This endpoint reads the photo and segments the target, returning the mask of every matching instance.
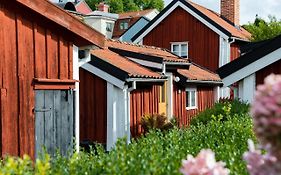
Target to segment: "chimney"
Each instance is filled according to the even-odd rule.
[[[235,26],[239,26],[240,24],[240,0],[221,0],[221,16],[226,19],[233,23]]]
[[[104,12],[107,13],[109,12],[109,6],[103,2],[100,2],[98,6],[98,11]]]

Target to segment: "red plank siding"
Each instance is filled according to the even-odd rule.
[[[264,78],[265,78],[269,75],[273,73],[276,74],[281,74],[281,60],[278,61],[268,66],[257,72],[256,73],[256,84],[259,85],[264,83]]]
[[[194,110],[186,110],[186,93],[185,88],[178,87],[177,85],[174,85],[174,114],[177,118],[179,122],[180,127],[189,125],[193,117],[200,112],[204,110],[213,106],[215,102],[214,99],[214,91],[212,87],[205,87],[201,86],[197,87],[197,93],[198,109]]]
[[[150,86],[146,86],[140,87],[139,85],[137,89],[131,92],[130,103],[130,121],[131,133],[132,137],[136,137],[140,135],[142,133],[142,129],[140,124],[141,120],[141,117],[146,114],[153,114],[158,113],[159,109],[158,107],[159,99],[159,86],[155,85],[148,85]]]
[[[237,58],[240,57],[240,46],[238,44],[232,43],[231,46],[231,50],[230,57],[231,61],[232,61]]]
[[[179,42],[188,41],[189,49],[189,58],[196,63],[209,69],[214,71],[218,68],[219,62],[219,36],[214,32],[202,23],[182,9],[183,8],[178,7],[168,16],[156,27],[146,36],[144,37],[143,44],[155,46],[165,48],[169,50],[171,49],[171,42]]]
[[[80,74],[80,141],[87,141],[85,140],[106,144],[107,133],[106,129],[107,123],[107,82],[81,68],[79,72]]]
[[[2,110],[3,108],[2,115],[2,151],[6,154],[19,154],[19,136],[18,129],[19,112],[17,107],[19,98],[18,95],[18,86],[17,67],[17,48],[16,41],[17,43],[16,36],[16,15],[9,12],[4,6],[3,13],[5,13],[1,17],[0,21],[3,21],[4,26],[1,26],[3,34],[3,42],[4,42],[2,46],[4,50],[0,53],[1,63],[3,65],[2,76],[2,81],[4,90],[5,94],[2,98]]]
[[[34,128],[35,122],[35,117],[33,112],[35,103],[34,88],[34,78],[40,78],[44,79],[48,78],[57,79],[72,79],[72,38],[62,34],[57,30],[51,27],[43,20],[24,8],[20,8],[12,4],[8,1],[1,1],[0,6],[0,43],[2,47],[0,49],[0,78],[1,100],[0,104],[1,134],[1,155],[3,156],[8,154],[16,156],[21,156],[27,154],[34,158],[35,132]],[[49,86],[45,86],[47,90]],[[65,38],[69,38],[67,41]]]

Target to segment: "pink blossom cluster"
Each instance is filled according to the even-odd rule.
[[[264,85],[257,86],[257,91],[255,96],[255,100],[253,104],[251,112],[254,118],[254,126],[255,132],[260,141],[262,146],[264,147],[271,144],[270,152],[274,153],[275,156],[281,161],[281,75],[276,75],[272,74],[266,78]]]
[[[249,141],[249,152],[244,153],[244,159],[247,163],[247,168],[250,174],[253,175],[280,175],[281,169],[281,164],[277,159],[275,156],[273,156],[271,152],[265,153],[267,154],[262,154],[260,150],[256,150],[254,147],[254,143],[251,141]]]
[[[187,160],[183,160],[182,165],[182,169],[181,167],[180,172],[184,175],[227,175],[229,174],[229,170],[226,168],[225,167],[225,163],[221,162],[216,162],[214,152],[208,149],[209,150],[201,150],[201,152],[195,158],[191,155],[189,155],[187,156]]]

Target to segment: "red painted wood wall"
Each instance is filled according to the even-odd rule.
[[[81,68],[80,69],[79,73],[80,79],[80,136],[80,141],[88,141],[101,143],[105,144],[107,136],[107,128],[106,130],[107,122],[107,82],[104,80],[96,76]]]
[[[171,42],[181,42],[188,41],[189,49],[189,57],[192,61],[213,71],[217,70],[219,63],[219,36],[214,32],[180,7],[178,7],[168,16],[143,39],[143,44],[155,46],[165,48],[169,50],[171,49]]]
[[[239,44],[235,43],[232,43],[231,46],[230,60],[232,61],[237,58],[240,57],[240,48]]]
[[[259,85],[264,83],[264,79],[269,75],[273,73],[276,74],[281,74],[281,60],[278,61],[272,64],[257,72],[256,73],[256,84]]]
[[[180,126],[188,126],[193,117],[200,112],[204,111],[204,110],[213,106],[215,102],[214,95],[214,91],[213,87],[209,87],[199,86],[197,88],[198,109],[194,110],[186,110],[186,93],[185,88],[179,87],[176,85],[174,85],[174,92],[173,90],[174,96],[174,116],[177,117]]]
[[[34,103],[35,99],[34,92],[34,78],[59,79],[72,79],[72,43],[66,35],[62,36],[62,32],[55,29],[55,24],[47,23],[44,19],[25,8],[17,6],[7,1],[1,1],[0,6],[0,87],[1,91],[0,104],[1,133],[0,137],[1,145],[0,144],[2,156],[8,154],[16,156],[21,156],[27,154],[34,158],[35,138],[35,128]]]
[[[147,86],[137,86],[137,89],[131,92],[130,101],[130,117],[131,133],[132,137],[136,137],[140,135],[142,132],[142,128],[140,124],[141,118],[143,115],[148,114],[153,114],[158,113],[159,109],[159,86],[155,85],[149,85]]]

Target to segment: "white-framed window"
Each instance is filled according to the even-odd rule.
[[[195,87],[189,87],[187,88],[186,89],[186,110],[198,109],[197,108],[197,88]]]
[[[188,42],[172,42],[171,45],[171,52],[172,52],[177,55],[183,58],[188,58]]]
[[[119,26],[121,30],[125,30],[128,29],[128,22],[124,21],[122,22],[120,22],[120,26]]]

